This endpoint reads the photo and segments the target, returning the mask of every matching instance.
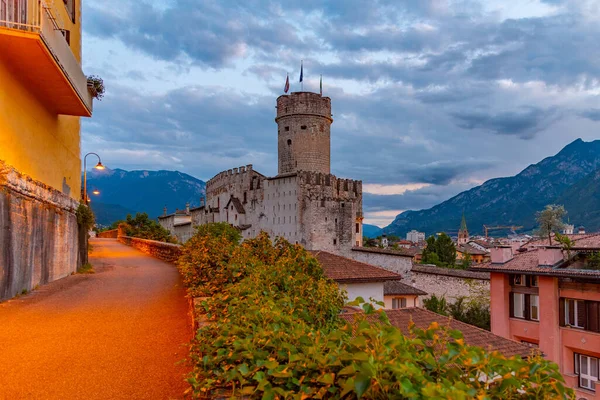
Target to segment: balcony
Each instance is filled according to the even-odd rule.
[[[41,0],[0,0],[0,57],[8,62],[16,76],[50,109],[59,114],[88,117],[92,115],[93,104],[92,96],[87,87],[87,79],[67,42],[65,30],[61,22],[60,17],[52,2]]]

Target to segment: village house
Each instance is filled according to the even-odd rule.
[[[384,284],[384,293],[385,309],[394,309],[418,307],[420,306],[420,296],[426,296],[427,292],[401,282],[397,280],[392,281],[386,281]]]
[[[515,251],[512,246],[497,246],[491,250],[491,261],[473,267],[473,271],[489,271],[491,276],[491,327],[494,334],[540,348],[546,358],[557,363],[567,383],[576,390],[578,399],[600,399],[596,386],[599,378],[600,340],[600,234],[569,235],[573,243],[567,250],[553,240],[551,244],[545,239],[530,242]]]

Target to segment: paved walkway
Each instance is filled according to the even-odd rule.
[[[182,361],[188,354],[186,344],[190,341],[192,333],[188,321],[185,293],[175,267],[150,257],[113,239],[94,239],[91,262],[97,273],[88,275],[73,275],[44,286],[32,293],[0,304],[0,399],[164,399],[181,398],[187,386],[184,380],[188,367]]]

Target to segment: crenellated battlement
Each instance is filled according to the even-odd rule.
[[[331,114],[331,99],[328,97],[324,97],[317,93],[307,92],[293,92],[289,95],[283,95],[278,97],[277,102],[277,112],[276,123],[280,119],[288,116],[305,115],[310,115],[324,117],[332,121]]]
[[[206,190],[208,191],[212,189],[217,188],[223,185],[231,183],[233,179],[237,179],[240,175],[252,174],[253,170],[253,164],[248,164],[248,165],[235,168],[224,171],[217,174],[212,178],[206,182]]]
[[[315,190],[330,192],[332,197],[335,198],[339,197],[341,198],[358,197],[362,196],[362,181],[349,179],[339,178],[332,174],[327,174],[309,171],[300,171],[297,173],[299,184],[302,186]]]

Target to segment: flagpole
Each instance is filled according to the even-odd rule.
[[[301,91],[305,91],[303,89],[303,80],[304,82],[303,75],[303,60],[301,60],[301,78],[302,76],[301,85]]]

